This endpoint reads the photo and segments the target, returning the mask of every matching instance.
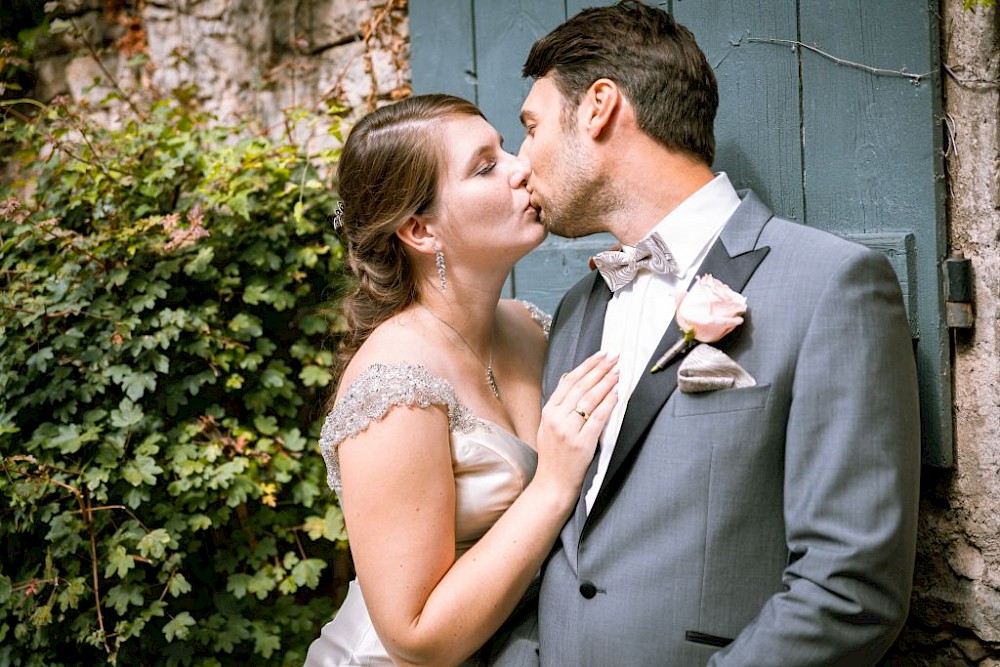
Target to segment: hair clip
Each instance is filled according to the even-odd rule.
[[[333,219],[333,226],[335,230],[342,228],[343,224],[343,220],[344,206],[343,201],[339,201]]]

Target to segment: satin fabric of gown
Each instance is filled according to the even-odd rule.
[[[347,390],[326,419],[320,441],[327,464],[329,485],[339,494],[340,480],[337,448],[343,440],[363,431],[372,421],[380,419],[396,405],[421,406],[440,405],[448,407],[451,455],[456,487],[456,558],[471,548],[522,492],[533,476],[537,460],[536,451],[503,428],[477,416],[459,402],[451,385],[419,365],[399,364],[387,365],[375,364],[362,373]],[[356,580],[350,583],[347,597],[334,619],[324,626],[319,637],[310,647],[304,667],[331,667],[335,665],[393,665],[374,628],[359,584]],[[420,437],[414,437],[413,447],[422,446]]]

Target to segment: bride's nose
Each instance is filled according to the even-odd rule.
[[[526,186],[531,171],[529,162],[525,157],[518,155],[517,156],[511,155],[512,165],[510,176],[510,186],[515,189]]]

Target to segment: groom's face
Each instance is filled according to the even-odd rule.
[[[593,160],[581,138],[575,110],[567,111],[567,104],[550,74],[536,80],[521,109],[521,121],[527,132],[519,154],[530,162],[531,170],[528,183],[531,204],[538,210],[540,220],[549,231],[564,237],[577,237],[600,231],[597,200],[600,196],[602,183]]]

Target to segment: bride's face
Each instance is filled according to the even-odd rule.
[[[530,168],[526,160],[505,152],[498,132],[482,117],[461,115],[449,118],[440,124],[440,139],[444,151],[445,163],[439,186],[437,217],[443,226],[448,251],[465,253],[476,261],[489,263],[504,261],[512,263],[543,241],[546,233],[530,203],[526,183]]]

